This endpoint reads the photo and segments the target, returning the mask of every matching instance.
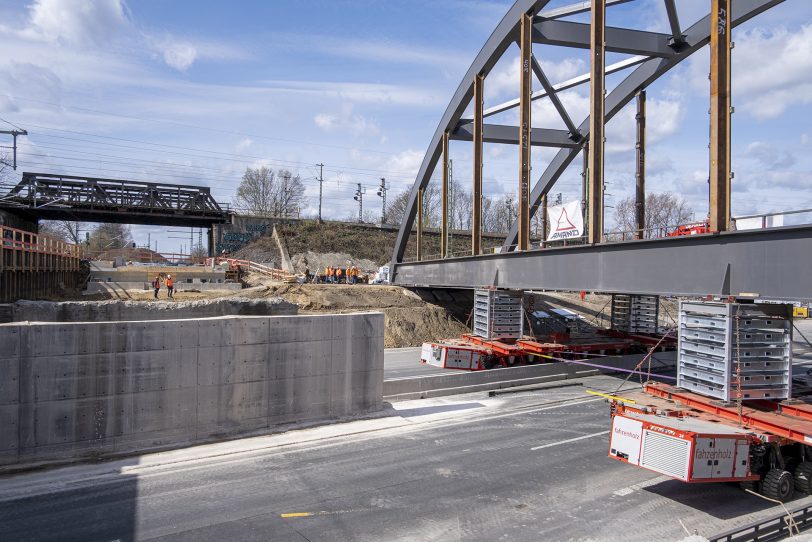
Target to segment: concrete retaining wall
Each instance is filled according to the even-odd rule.
[[[257,299],[237,298],[228,298],[178,302],[165,300],[166,292],[162,291],[160,301],[128,301],[116,300],[97,302],[67,302],[21,301],[6,306],[10,306],[11,321],[50,322],[99,322],[157,320],[217,317],[222,316],[251,316],[296,315],[298,311],[297,306],[280,298]]]
[[[341,315],[241,317],[141,322],[0,324],[0,444],[0,466],[62,461],[174,447],[266,430],[281,424],[328,419],[382,408],[384,316],[380,312]]]

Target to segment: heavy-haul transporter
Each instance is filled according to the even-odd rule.
[[[690,483],[715,482],[738,482],[772,499],[785,501],[791,498],[795,489],[806,496],[812,493],[812,405],[804,401],[812,398],[808,394],[785,401],[763,400],[750,401],[744,404],[727,403],[665,384],[648,382],[642,392],[610,397],[612,421],[609,457]]]

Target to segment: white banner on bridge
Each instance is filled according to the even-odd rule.
[[[582,237],[583,235],[583,216],[580,200],[576,200],[561,205],[548,208],[548,216],[549,224],[547,241],[551,241]]]

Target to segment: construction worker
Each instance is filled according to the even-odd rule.
[[[337,283],[341,284],[343,274],[343,270],[340,266],[336,269],[336,273]]]
[[[334,283],[334,269],[330,266],[328,266],[326,272],[327,279],[327,283],[331,284]]]
[[[156,276],[152,284],[152,285],[154,289],[154,298],[158,300],[158,295],[160,288],[161,281],[160,280],[160,275],[156,275]]]
[[[355,285],[357,282],[357,269],[355,266],[351,266],[348,271],[349,276],[349,280],[352,285]]]
[[[171,274],[167,274],[166,284],[168,292],[168,298],[173,299],[174,285],[174,283]]]

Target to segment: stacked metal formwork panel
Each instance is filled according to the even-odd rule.
[[[479,289],[475,291],[474,303],[473,330],[474,334],[487,339],[520,339],[523,334],[523,308],[522,303],[523,291]]]
[[[792,348],[792,329],[791,306],[776,304],[750,304],[684,301],[680,303],[678,353],[678,386],[711,397],[726,401],[764,399],[787,399],[791,397]]]
[[[643,295],[612,294],[611,323],[612,329],[629,333],[657,334],[658,328],[659,296]]]

